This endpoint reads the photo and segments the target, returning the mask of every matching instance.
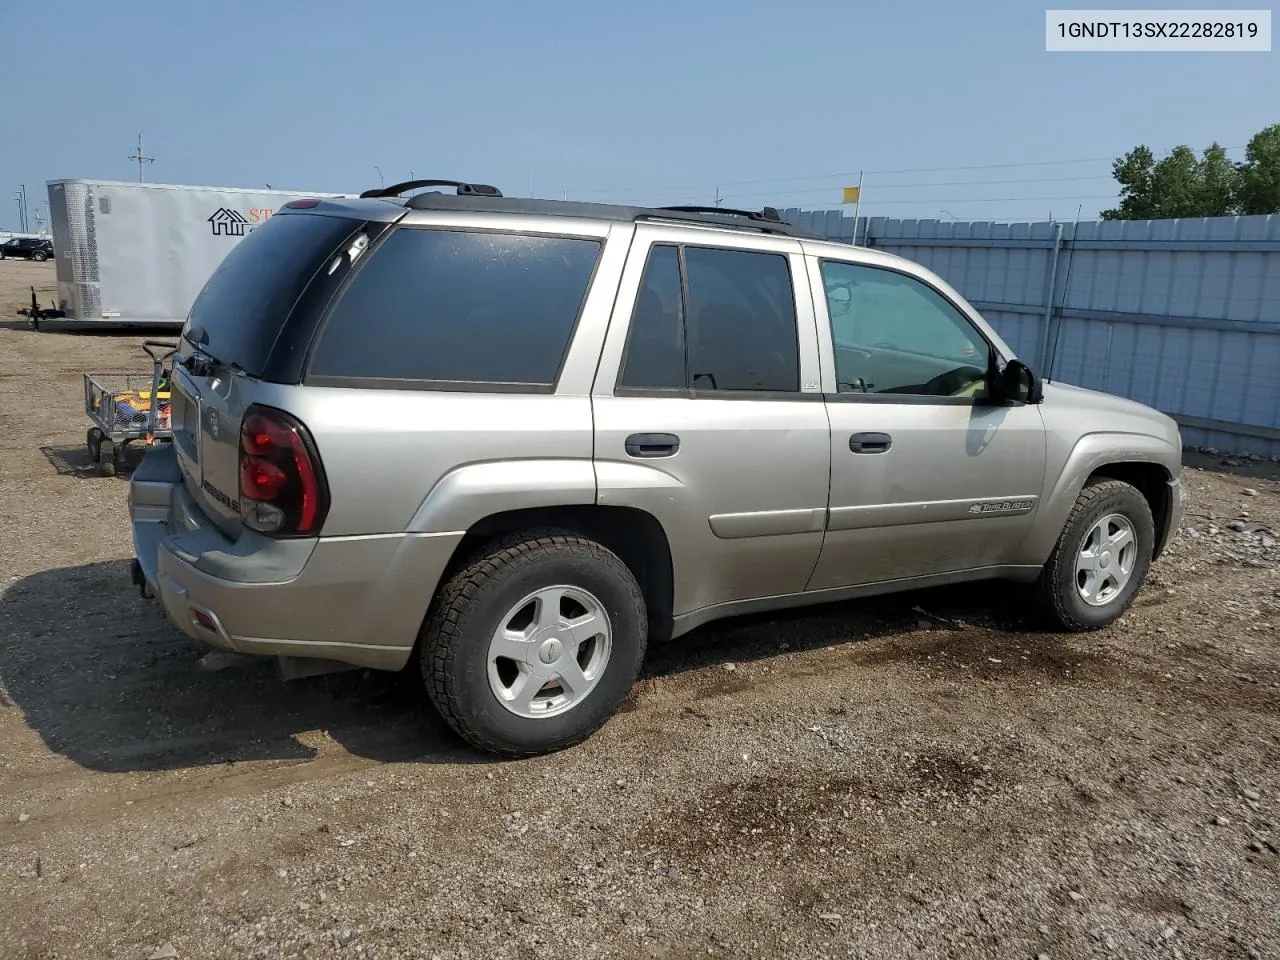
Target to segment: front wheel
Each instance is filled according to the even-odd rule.
[[[541,755],[579,743],[600,728],[622,705],[640,671],[647,642],[647,615],[644,597],[630,569],[610,550],[591,540],[570,534],[537,532],[497,542],[449,579],[434,603],[420,640],[420,666],[430,697],[445,720],[465,740],[482,750],[508,757]]]
[[[1084,486],[1036,585],[1041,608],[1058,627],[1075,632],[1099,629],[1113,623],[1128,609],[1145,580],[1152,560],[1155,538],[1153,516],[1146,500],[1134,486],[1119,480],[1101,480]]]

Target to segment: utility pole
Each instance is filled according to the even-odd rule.
[[[385,186],[385,180],[383,176],[382,172],[378,166],[374,164],[374,168],[379,178],[380,186]]]
[[[25,185],[20,185],[21,197],[21,220],[23,233],[28,232],[28,206]]]
[[[722,202],[722,198],[718,186],[715,186],[715,199],[714,204],[716,207],[720,207]]]
[[[139,183],[144,180],[144,163],[154,162],[155,158],[145,155],[143,151],[142,137],[142,133],[139,131],[137,143],[136,152],[127,158],[132,161],[137,161],[139,168]]]

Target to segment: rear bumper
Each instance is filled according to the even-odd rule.
[[[234,541],[214,525],[186,491],[173,449],[167,445],[150,450],[132,475],[129,497],[134,552],[143,579],[162,603],[169,619],[188,636],[221,648],[247,654],[322,659],[378,669],[399,670],[406,664],[438,581],[463,534],[410,535],[406,534],[276,541],[246,530]]]

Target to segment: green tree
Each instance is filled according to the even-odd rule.
[[[1139,146],[1113,164],[1113,175],[1122,188],[1119,207],[1101,212],[1102,219],[1114,220],[1225,216],[1237,212],[1240,171],[1228,158],[1224,149],[1216,143],[1207,148],[1199,161],[1189,146],[1179,145],[1158,161],[1147,146]]]
[[[1101,212],[1101,218],[1114,220],[1270,214],[1280,213],[1280,123],[1256,133],[1247,146],[1245,162],[1237,164],[1229,159],[1224,148],[1214,142],[1198,160],[1189,146],[1178,146],[1159,160],[1147,146],[1138,146],[1113,163],[1112,173],[1122,191],[1118,207]]]
[[[1240,170],[1228,157],[1225,149],[1215,143],[1207,149],[1197,167],[1197,175],[1199,180],[1198,201],[1200,207],[1204,212],[1197,215],[1213,217],[1228,216],[1238,212],[1238,196],[1240,192]]]
[[[1239,200],[1240,212],[1246,214],[1259,214],[1280,213],[1280,123],[1266,128],[1255,135],[1246,148],[1246,160],[1239,170]]]
[[[1153,180],[1155,161],[1152,151],[1144,145],[1140,145],[1113,163],[1113,175],[1121,187],[1121,200],[1119,208],[1103,211],[1101,215],[1102,219],[1114,220],[1125,219],[1152,219],[1156,217],[1153,190]]]

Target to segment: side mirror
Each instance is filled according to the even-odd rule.
[[[999,376],[1000,389],[1004,399],[1031,404],[1041,403],[1043,397],[1042,382],[1032,369],[1023,362],[1015,358],[1008,361]]]

